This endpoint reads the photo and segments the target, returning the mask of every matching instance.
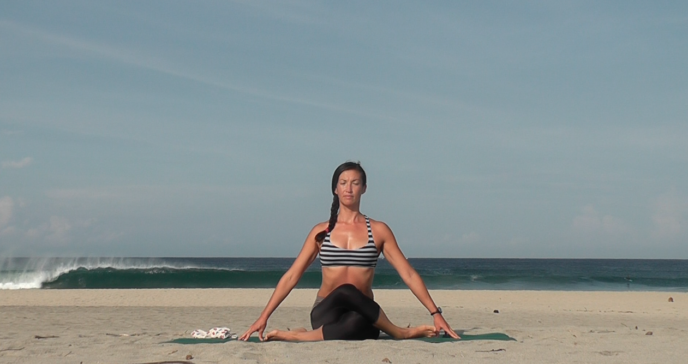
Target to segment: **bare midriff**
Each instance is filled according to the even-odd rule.
[[[351,266],[338,266],[334,267],[322,267],[322,284],[317,294],[320,297],[326,297],[336,288],[344,284],[352,284],[367,296],[373,299],[372,285],[374,274],[374,268],[359,267]]]

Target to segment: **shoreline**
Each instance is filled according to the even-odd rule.
[[[273,290],[269,289],[130,289],[54,290],[0,290],[0,363],[148,363],[164,361],[184,361],[187,355],[193,356],[192,363],[274,363],[332,362],[343,363],[381,362],[385,357],[393,363],[455,362],[491,363],[496,360],[518,363],[589,362],[604,363],[679,363],[688,358],[688,349],[684,343],[688,340],[688,293],[672,292],[556,291],[476,291],[430,290],[432,297],[444,310],[444,316],[456,332],[474,334],[495,332],[506,333],[517,341],[474,341],[434,344],[417,341],[370,340],[362,342],[337,341],[309,343],[248,343],[233,341],[221,344],[179,345],[164,342],[179,338],[188,338],[193,330],[222,326],[230,327],[234,333],[243,333],[259,315]],[[393,322],[400,326],[426,324],[433,322],[426,311],[409,290],[391,290],[377,289],[375,298]],[[310,326],[309,312],[317,291],[313,289],[295,289],[272,315],[267,330]]]
[[[239,306],[264,306],[274,289],[270,288],[165,288],[163,289],[42,289],[0,290],[0,306],[68,306],[81,307],[85,306],[128,307],[212,307]],[[668,301],[669,297],[684,297],[688,302],[688,292],[666,291],[577,291],[527,290],[428,290],[437,304],[443,307],[472,307],[477,304],[482,305],[485,301],[492,302],[508,301],[512,304],[533,305],[548,301],[556,302],[561,308],[576,308],[581,301],[615,302],[620,305]],[[420,308],[424,308],[408,289],[374,289],[375,299],[382,307],[409,307],[415,304]],[[309,288],[293,290],[279,307],[311,307],[318,290]],[[442,303],[443,300],[449,302],[458,302],[455,304]],[[478,296],[478,303],[470,302]]]
[[[17,306],[132,307],[186,307],[265,306],[274,289],[270,288],[172,288],[130,289],[40,289],[0,290],[0,306]],[[535,307],[548,301],[555,302],[562,308],[574,308],[580,305],[580,301],[591,301],[598,304],[615,302],[619,305],[640,304],[647,305],[652,303],[667,302],[669,298],[685,297],[682,301],[688,301],[688,292],[664,291],[567,291],[503,290],[429,290],[436,304],[445,307],[472,307],[489,302],[506,302]],[[423,308],[409,289],[374,289],[375,299],[382,307],[410,307],[415,305]],[[311,307],[318,290],[311,288],[298,288],[293,290],[279,307]]]

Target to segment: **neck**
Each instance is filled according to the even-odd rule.
[[[338,215],[338,221],[340,222],[344,222],[349,223],[354,222],[356,218],[362,215],[359,210],[358,206],[352,207],[354,208],[341,205],[340,206],[340,207]]]

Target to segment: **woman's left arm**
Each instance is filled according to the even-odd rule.
[[[381,241],[381,249],[387,261],[394,267],[401,277],[404,282],[418,299],[426,308],[430,313],[434,312],[438,309],[430,295],[425,284],[420,276],[410,264],[400,249],[394,236],[390,228],[384,222],[375,222],[375,237]],[[434,325],[437,331],[443,330],[452,337],[458,339],[460,338],[451,328],[444,318],[441,313],[433,314]]]

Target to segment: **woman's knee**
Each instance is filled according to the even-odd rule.
[[[322,332],[324,340],[355,340],[376,339],[379,335],[379,330],[373,327],[367,319],[355,312],[350,312],[341,317],[341,319],[337,322],[323,326]]]

